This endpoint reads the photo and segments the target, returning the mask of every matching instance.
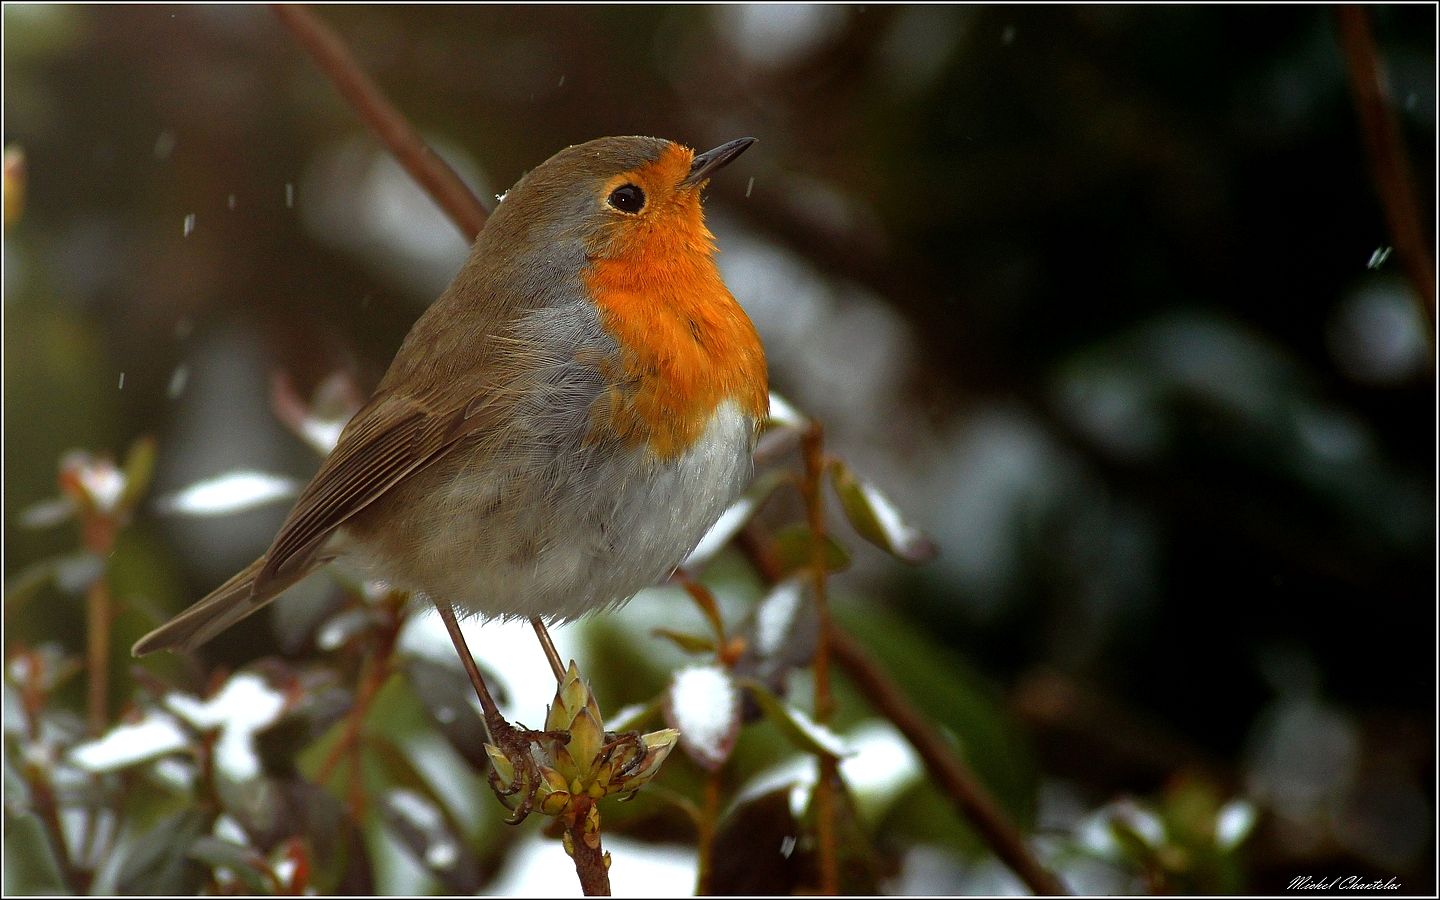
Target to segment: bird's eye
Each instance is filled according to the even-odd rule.
[[[609,205],[618,210],[628,213],[638,213],[643,207],[645,203],[645,196],[642,190],[634,184],[626,183],[612,191],[608,198]]]

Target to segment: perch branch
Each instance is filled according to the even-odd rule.
[[[423,141],[410,123],[390,102],[371,78],[363,71],[338,35],[309,9],[300,5],[274,4],[271,9],[310,54],[315,62],[394,157],[447,214],[469,241],[474,241],[489,216],[480,202],[449,165]]]

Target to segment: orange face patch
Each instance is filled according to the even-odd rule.
[[[676,188],[689,172],[693,151],[673,144],[656,162],[618,177],[606,192],[628,181],[646,190],[647,204],[640,213],[616,222],[603,256],[593,259],[585,274],[586,287],[599,308],[601,323],[622,347],[619,360],[601,368],[609,387],[594,410],[592,433],[618,434],[627,446],[647,444],[660,459],[673,459],[686,451],[701,434],[719,403],[733,399],[758,422],[768,407],[768,388],[763,350],[754,327],[722,281],[713,260],[714,238],[705,226],[697,190]]]

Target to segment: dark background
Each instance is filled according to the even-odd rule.
[[[651,133],[704,149],[747,133],[760,142],[711,186],[707,207],[728,282],[765,337],[775,389],[825,421],[835,449],[891,494],[942,547],[937,563],[912,570],[867,551],[837,584],[862,637],[870,603],[980,673],[1034,757],[1042,822],[1054,788],[1087,810],[1119,797],[1160,798],[1181,772],[1200,772],[1221,796],[1246,798],[1262,815],[1238,885],[1274,893],[1296,873],[1396,875],[1408,893],[1434,890],[1435,562],[1433,329],[1386,232],[1331,8],[1279,7],[486,7],[322,9],[395,102],[487,200],[561,147],[606,134]],[[139,434],[160,440],[159,492],[236,467],[309,477],[315,460],[268,411],[269,372],[284,369],[305,394],[336,368],[373,385],[412,321],[464,258],[464,242],[385,156],[303,53],[263,7],[5,7],[5,143],[24,147],[28,174],[24,216],[5,233],[5,577],[74,544],[69,531],[17,528],[21,511],[53,494],[57,459],[73,446],[120,455]],[[142,514],[126,551],[143,560],[142,590],[158,609],[178,609],[260,552],[284,510],[274,506],[225,518],[180,521]],[[1434,8],[1368,7],[1421,202],[1425,243],[1433,243],[1435,124]],[[11,636],[82,644],[81,617],[61,601],[6,616]],[[215,642],[216,659],[251,659],[266,626],[258,620]],[[960,868],[908,886],[930,891],[977,889]]]

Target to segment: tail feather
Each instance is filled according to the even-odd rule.
[[[132,648],[132,654],[137,657],[161,650],[190,651],[262,608],[289,587],[307,575],[312,567],[303,567],[302,571],[269,581],[261,593],[255,593],[254,583],[264,561],[263,556],[242,570],[195,604],[140,639]]]

